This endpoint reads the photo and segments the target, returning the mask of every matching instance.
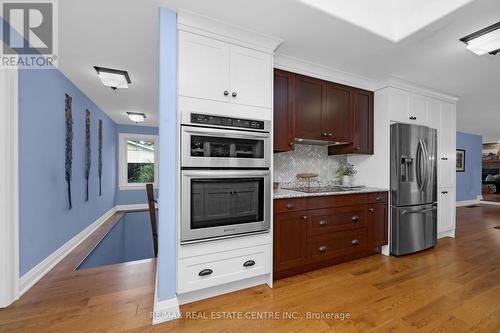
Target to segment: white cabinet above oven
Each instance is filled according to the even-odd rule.
[[[181,96],[211,100],[220,102],[252,106],[263,108],[272,108],[272,94],[273,58],[271,54],[236,45],[226,42],[184,31],[179,31],[179,95]]]

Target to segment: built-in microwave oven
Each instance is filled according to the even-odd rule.
[[[271,164],[270,160],[272,155],[271,139],[269,131],[270,121],[264,121],[243,119],[197,114],[191,114],[190,122],[181,126],[181,166],[191,168],[269,168]]]
[[[221,238],[251,233],[268,231],[270,227],[271,182],[269,170],[197,170],[182,170],[181,189],[181,200],[182,215],[181,222],[181,243],[200,241],[216,238]]]

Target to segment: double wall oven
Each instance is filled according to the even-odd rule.
[[[183,114],[181,132],[181,244],[267,231],[270,227],[271,184],[270,169],[271,150],[270,121],[243,119],[195,113]]]

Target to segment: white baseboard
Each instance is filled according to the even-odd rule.
[[[456,206],[459,207],[467,206],[472,205],[476,205],[480,203],[480,200],[478,199],[474,199],[476,200],[472,200],[458,201],[456,202]]]
[[[151,313],[152,323],[154,325],[173,320],[178,319],[181,317],[180,309],[179,304],[177,297],[161,301],[158,302],[156,292],[155,295],[155,300],[153,312]]]
[[[456,238],[455,237],[455,229],[452,230],[441,232],[438,233],[437,238],[440,239],[446,237]]]
[[[500,205],[500,202],[488,201],[482,201],[479,203],[483,204],[488,205]]]
[[[200,300],[209,298],[243,289],[250,288],[258,285],[267,284],[269,274],[266,274],[258,276],[228,283],[221,285],[203,289],[177,295],[178,301],[180,305],[185,304],[193,302]]]
[[[57,264],[69,254],[74,249],[79,245],[108,219],[116,212],[116,207],[113,207],[94,222],[71,239],[38,264],[20,278],[20,296],[24,294],[28,290],[52,269]]]
[[[115,205],[116,211],[125,211],[138,210],[149,209],[149,207],[147,203],[145,204],[138,204],[120,205]]]

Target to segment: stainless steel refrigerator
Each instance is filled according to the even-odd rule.
[[[398,256],[416,252],[433,247],[437,242],[437,161],[436,157],[437,151],[437,130],[422,126],[397,123],[391,125],[391,211],[391,243],[390,250],[391,254]]]

